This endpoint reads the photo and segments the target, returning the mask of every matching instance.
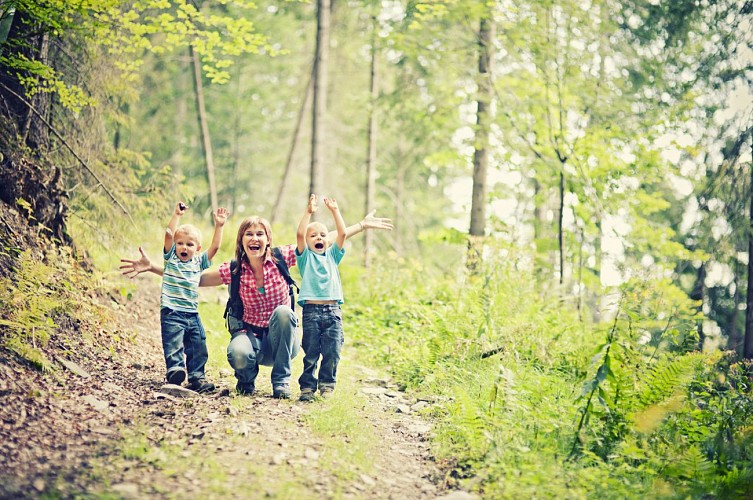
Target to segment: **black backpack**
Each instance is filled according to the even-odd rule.
[[[238,263],[234,258],[230,263],[230,272],[231,280],[229,288],[229,295],[224,314],[226,321],[226,325],[231,334],[243,329],[243,317],[244,307],[239,293],[240,283],[240,272],[235,272],[238,267]],[[299,291],[298,285],[290,275],[288,267],[286,262],[279,247],[274,247],[272,251],[277,268],[288,284],[291,308],[295,309],[295,301],[294,288]]]

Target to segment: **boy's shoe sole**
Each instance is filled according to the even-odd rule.
[[[200,381],[195,381],[188,384],[187,388],[201,394],[213,392],[215,389],[215,385],[204,380],[198,380]]]
[[[168,383],[176,385],[181,385],[186,378],[186,374],[184,370],[178,369],[168,373],[166,379]]]
[[[278,399],[289,399],[291,395],[289,386],[279,386],[273,388],[273,398]]]

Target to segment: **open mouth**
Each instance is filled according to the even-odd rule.
[[[317,250],[323,250],[324,248],[324,243],[320,242],[319,242],[315,244],[314,247]]]
[[[188,257],[188,253],[186,252],[182,252],[179,254],[181,258],[185,258],[184,259]]]
[[[255,252],[253,251],[258,251],[262,248],[261,247],[260,245],[249,245],[248,247],[249,251]]]

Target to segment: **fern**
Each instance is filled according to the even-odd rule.
[[[51,365],[41,350],[46,346],[57,325],[52,318],[56,312],[70,309],[65,298],[65,294],[56,289],[56,277],[54,268],[34,259],[27,250],[19,257],[17,273],[11,277],[0,280],[0,308],[3,312],[0,324],[6,327],[3,331],[0,341],[3,346],[45,371],[50,369]]]
[[[707,459],[696,446],[691,446],[679,457],[673,457],[665,471],[666,475],[682,479],[688,479],[698,482],[702,482],[706,480],[715,472],[715,465]]]
[[[704,355],[700,353],[691,353],[683,356],[657,363],[650,371],[645,380],[645,386],[640,395],[640,400],[643,404],[648,406],[672,397],[685,388],[698,368],[704,362]]]

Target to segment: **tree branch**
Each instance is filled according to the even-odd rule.
[[[127,216],[133,225],[136,226],[135,222],[129,213],[104,184],[93,170],[88,165],[73,149],[49,122],[25,99],[2,83],[0,81],[0,86],[25,104],[48,128],[61,142],[78,161],[92,176],[112,200]]]

